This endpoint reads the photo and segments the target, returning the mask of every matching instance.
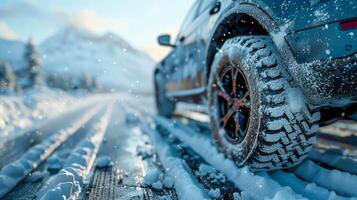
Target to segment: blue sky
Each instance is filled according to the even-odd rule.
[[[153,57],[157,60],[161,58],[167,53],[168,49],[164,47],[159,47],[156,43],[156,38],[159,33],[167,33],[176,34],[184,17],[192,4],[195,0],[60,0],[0,0],[0,37],[4,37],[10,39],[25,40],[31,35],[38,44],[46,38],[65,26],[70,25],[80,26],[100,34],[107,32],[113,32],[121,36],[134,46],[149,53]]]

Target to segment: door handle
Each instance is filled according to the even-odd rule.
[[[221,2],[220,1],[216,1],[214,5],[209,12],[210,15],[213,15],[219,12],[221,8]]]

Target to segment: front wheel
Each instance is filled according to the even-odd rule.
[[[319,112],[310,108],[305,102],[304,96],[287,71],[284,62],[269,36],[241,36],[227,40],[221,50],[216,55],[211,69],[208,96],[212,133],[217,145],[225,154],[233,159],[237,165],[249,165],[252,170],[269,170],[285,168],[296,165],[306,157],[316,140],[315,132],[318,128]]]

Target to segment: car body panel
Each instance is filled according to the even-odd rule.
[[[238,4],[251,4],[256,6],[268,13],[269,16],[281,27],[289,23],[289,27],[287,27],[286,32],[290,32],[297,31],[317,26],[324,24],[338,21],[352,18],[356,17],[357,7],[357,1],[339,0],[299,0],[295,1],[287,0],[273,0],[275,1],[267,0],[240,0],[236,1],[232,1]]]

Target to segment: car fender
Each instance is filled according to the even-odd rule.
[[[271,37],[286,64],[288,72],[294,77],[294,79],[304,92],[307,86],[306,81],[302,75],[304,74],[303,69],[296,61],[294,55],[285,38],[292,25],[291,23],[284,24],[282,20],[274,20],[277,14],[267,6],[264,6],[264,3],[257,4],[251,1],[249,2],[232,3],[227,5],[221,13],[211,31],[208,40],[208,47],[206,50],[206,58],[207,76],[210,72],[210,68],[214,58],[215,54],[211,52],[217,52],[220,47],[215,45],[214,37],[220,29],[219,28],[222,23],[230,16],[236,14],[246,14],[254,18],[268,33]]]

